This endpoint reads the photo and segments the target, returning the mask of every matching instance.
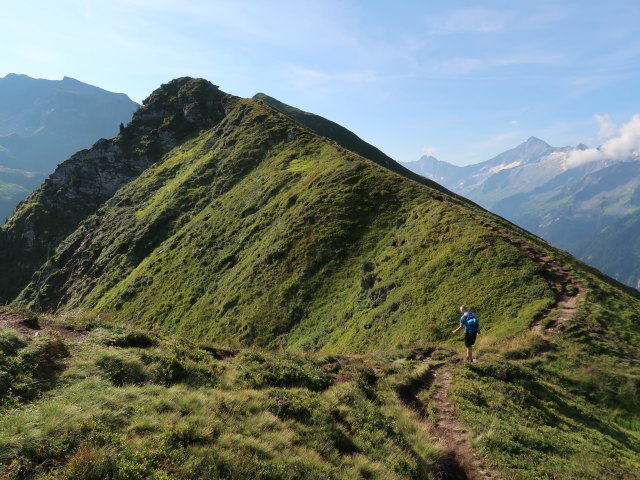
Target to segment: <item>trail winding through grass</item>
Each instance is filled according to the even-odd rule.
[[[418,412],[423,418],[427,416],[427,409],[418,398],[419,390],[433,389],[430,398],[435,408],[435,418],[430,419],[433,426],[434,433],[447,455],[447,460],[443,466],[440,478],[458,480],[481,480],[499,478],[488,467],[481,458],[475,454],[467,431],[457,417],[455,409],[449,397],[449,391],[453,381],[452,373],[457,367],[455,363],[445,365],[436,369],[427,377],[425,382],[411,392],[406,392],[404,400],[406,404]],[[530,329],[547,341],[550,334],[560,329],[573,317],[578,313],[578,304],[585,291],[584,285],[549,255],[535,247],[519,239],[513,237],[505,230],[491,224],[482,224],[490,231],[498,235],[523,253],[541,267],[542,275],[555,295],[556,301],[554,305],[539,315],[531,322]],[[544,355],[545,350],[537,354]]]

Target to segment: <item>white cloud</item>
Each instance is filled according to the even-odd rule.
[[[429,33],[436,35],[446,35],[460,33],[484,33],[495,32],[503,29],[507,23],[508,19],[508,15],[502,12],[494,11],[479,7],[467,8],[455,9],[445,13],[431,17],[428,21]]]
[[[609,136],[614,135],[597,148],[593,148],[580,151],[572,151],[567,158],[567,163],[569,167],[575,167],[587,163],[604,159],[619,160],[635,159],[640,158],[640,114],[635,114],[628,122],[617,128],[608,115],[596,115],[596,120],[600,126],[600,132]]]

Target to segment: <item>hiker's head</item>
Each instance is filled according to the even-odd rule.
[[[460,308],[460,312],[463,313],[467,312],[468,311],[466,305],[461,305]]]

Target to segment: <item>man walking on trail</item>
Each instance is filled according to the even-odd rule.
[[[464,326],[465,332],[464,340],[465,342],[465,346],[467,350],[467,354],[466,361],[473,362],[473,357],[472,348],[476,340],[477,335],[480,334],[480,327],[478,319],[473,313],[468,311],[466,306],[464,305],[460,306],[460,308],[462,315],[460,319],[460,326],[451,332],[454,334],[461,330]]]

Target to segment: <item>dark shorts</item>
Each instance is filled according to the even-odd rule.
[[[464,337],[465,347],[470,347],[475,344],[477,333],[469,333],[465,332]]]

